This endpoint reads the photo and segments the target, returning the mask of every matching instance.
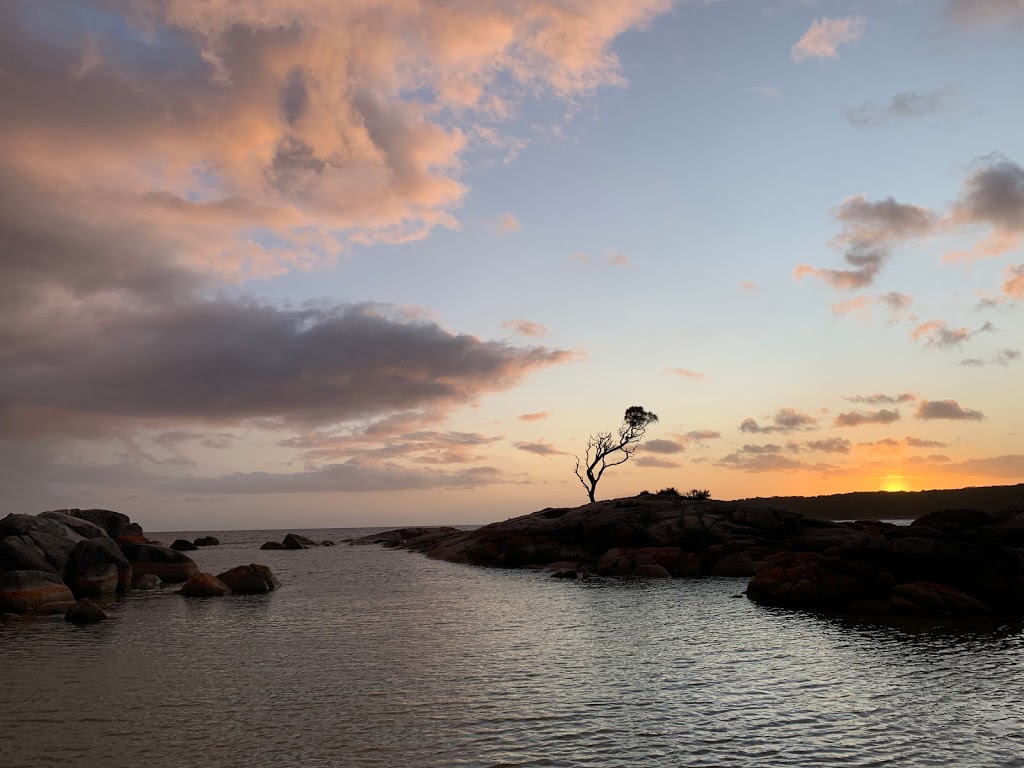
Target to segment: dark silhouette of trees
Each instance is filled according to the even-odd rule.
[[[658,421],[657,415],[639,406],[632,406],[626,409],[622,424],[619,428],[616,436],[610,432],[598,433],[589,437],[584,461],[577,455],[575,473],[587,492],[590,502],[594,502],[596,487],[607,468],[624,463],[633,455],[648,426]],[[581,467],[585,473],[581,473]]]

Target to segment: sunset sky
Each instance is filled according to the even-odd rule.
[[[1011,484],[1024,481],[1024,311],[1024,1],[1006,0],[14,0],[0,4],[0,475],[5,513],[93,505],[125,511],[149,530],[485,522],[587,499],[572,469],[591,432],[616,429],[627,406],[642,405],[661,416],[632,461],[607,472],[599,499],[666,487],[710,489],[714,498]]]

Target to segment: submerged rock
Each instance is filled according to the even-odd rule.
[[[232,589],[217,577],[207,573],[197,573],[190,576],[178,593],[187,597],[217,597],[232,594]]]
[[[194,539],[193,544],[197,547],[203,547],[220,545],[220,540],[213,536],[205,536]]]
[[[304,549],[317,547],[320,545],[308,538],[297,534],[289,533],[284,538],[282,543],[284,549],[293,550]]]
[[[270,541],[263,544],[260,548],[262,550],[285,550],[286,548],[283,543],[280,542]]]
[[[262,594],[276,589],[281,585],[268,567],[260,564],[239,565],[217,576],[217,578],[231,588],[236,594]]]
[[[141,590],[150,590],[159,588],[162,583],[158,576],[151,574],[142,574],[134,577],[131,585],[132,589]]]
[[[64,620],[72,623],[81,624],[95,623],[106,620],[108,616],[100,607],[94,604],[86,597],[75,602],[67,611],[64,616]]]

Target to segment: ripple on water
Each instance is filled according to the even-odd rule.
[[[278,534],[228,531],[217,535],[226,545],[193,553],[203,569],[216,572],[243,562],[265,562],[285,585],[272,595],[191,601],[167,593],[140,593],[110,607],[114,621],[91,627],[70,627],[58,621],[21,622],[0,629],[0,767],[68,766],[303,766],[528,768],[534,766],[611,768],[621,766],[1024,766],[1024,644],[1020,626],[896,627],[768,609],[733,597],[743,583],[720,578],[696,582],[566,582],[532,574],[461,567],[377,547],[257,553],[258,544]],[[318,538],[345,538],[351,531],[320,532]]]

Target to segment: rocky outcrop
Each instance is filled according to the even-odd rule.
[[[233,590],[217,577],[207,573],[197,573],[190,576],[178,593],[187,597],[216,597],[229,595]]]
[[[195,539],[192,543],[197,547],[204,547],[221,545],[219,539],[213,536],[203,536]]]
[[[217,578],[237,594],[262,594],[276,589],[281,585],[268,567],[260,564],[250,564],[238,566],[218,575]]]
[[[62,524],[69,528],[79,535],[85,538],[107,538],[109,537],[105,529],[89,521],[79,518],[73,516],[60,511],[49,511],[40,513],[37,517],[53,520]]]
[[[958,509],[933,512],[905,527],[876,521],[832,522],[808,517],[786,510],[648,494],[566,509],[552,508],[469,531],[447,528],[405,528],[367,536],[352,542],[405,548],[451,562],[510,568],[542,568],[569,576],[593,574],[621,578],[690,578],[706,576],[750,578],[746,595],[761,603],[802,609],[947,615],[990,611],[1024,613],[1024,508],[1011,508],[997,513]]]
[[[93,597],[127,591],[131,586],[134,573],[131,564],[114,541],[108,538],[94,538],[80,541],[71,553],[65,578],[66,582],[76,597]]]
[[[56,574],[48,571],[13,570],[0,574],[0,613],[43,613],[64,612],[75,601],[72,593]]]
[[[177,539],[170,545],[170,549],[177,551],[196,551],[199,547],[194,543],[184,539]]]
[[[10,514],[0,521],[0,571],[21,570],[45,571],[63,577],[73,550],[83,537],[58,521],[38,516],[18,514]]]
[[[57,510],[58,513],[66,514],[92,523],[105,530],[108,536],[115,539],[120,536],[131,535],[142,535],[143,531],[140,525],[131,522],[129,517],[125,514],[109,510],[97,509],[70,509],[66,510]]]
[[[199,573],[198,565],[186,555],[166,547],[149,544],[128,544],[122,547],[122,552],[130,563],[135,574],[153,574],[165,582],[174,583],[186,582],[190,576]]]

